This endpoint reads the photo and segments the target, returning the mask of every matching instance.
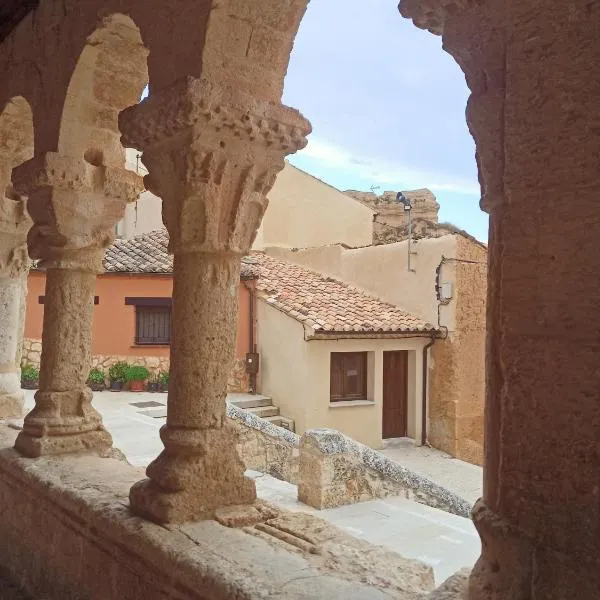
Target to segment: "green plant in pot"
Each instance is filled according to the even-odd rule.
[[[90,370],[87,380],[87,385],[94,391],[103,391],[105,388],[105,375],[103,371],[97,368],[94,368]]]
[[[110,386],[111,391],[121,391],[122,388],[127,379],[127,372],[130,367],[128,363],[123,361],[119,361],[112,365],[109,369],[109,374]]]
[[[146,367],[137,365],[133,365],[128,368],[126,374],[126,379],[129,384],[130,391],[135,392],[140,392],[144,391],[144,385],[145,381],[149,376],[149,372]]]
[[[147,386],[147,391],[150,392],[154,393],[159,391],[159,387],[160,383],[159,374],[154,373],[149,376]]]
[[[169,376],[169,372],[164,372],[164,371],[159,373],[159,391],[162,392],[167,392],[168,390]]]
[[[21,387],[25,389],[31,389],[33,390],[39,388],[39,370],[32,365],[28,364],[23,364],[21,367]]]

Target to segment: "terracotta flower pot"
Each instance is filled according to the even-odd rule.
[[[130,382],[130,391],[135,392],[143,392],[144,390],[144,381],[142,380],[134,380]]]

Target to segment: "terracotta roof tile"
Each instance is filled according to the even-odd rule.
[[[107,249],[104,259],[104,266],[107,272],[116,273],[173,274],[173,257],[168,252],[169,237],[166,228],[162,228],[127,240],[118,239]],[[251,264],[242,261],[241,276],[246,279],[255,278],[255,272]]]
[[[254,253],[244,260],[256,267],[258,278],[256,286],[259,296],[273,306],[292,317],[312,327],[316,333],[330,333],[343,332],[356,334],[379,333],[388,334],[392,333],[427,332],[435,331],[435,327],[424,320],[396,306],[381,300],[356,287],[330,277],[309,270],[303,267],[282,261],[261,253]]]

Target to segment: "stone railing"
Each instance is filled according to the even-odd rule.
[[[469,503],[453,493],[425,478],[403,467],[382,454],[347,437],[338,431],[327,429],[315,429],[307,432],[302,436],[300,444],[300,462],[298,492],[298,500],[319,509],[329,508],[387,496],[401,496],[438,509],[464,517],[470,518],[471,508]]]
[[[238,438],[238,449],[247,469],[257,470],[277,478],[294,484],[298,483],[299,456],[300,438],[297,434],[275,425],[264,419],[258,417],[252,413],[228,403],[227,408],[227,414],[236,431]]]

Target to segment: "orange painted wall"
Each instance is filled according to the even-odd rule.
[[[170,297],[172,293],[172,277],[148,275],[123,275],[105,274],[97,278],[95,295],[99,297],[99,304],[94,306],[93,331],[93,355],[169,356],[169,346],[135,346],[135,307],[125,305],[125,297]],[[31,271],[28,278],[28,289],[25,338],[42,338],[43,305],[39,303],[39,297],[45,294],[45,273]],[[250,330],[249,314],[250,294],[241,281],[239,287],[239,310],[237,326],[236,355],[238,359],[244,357],[248,349]]]

